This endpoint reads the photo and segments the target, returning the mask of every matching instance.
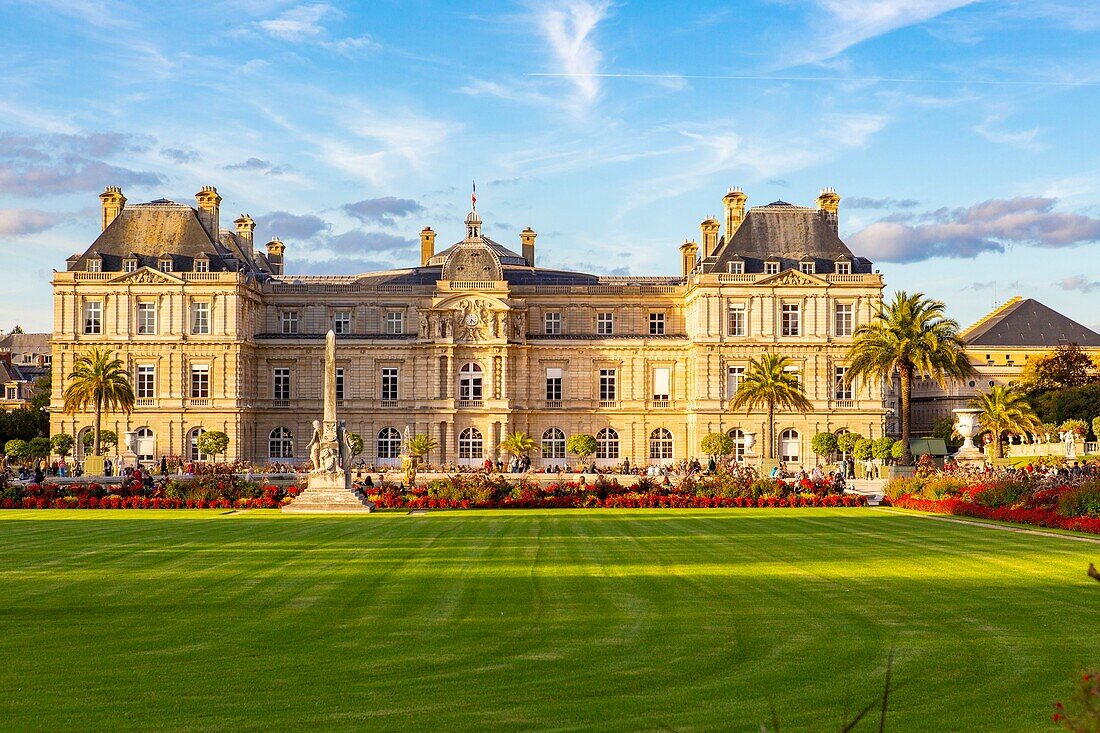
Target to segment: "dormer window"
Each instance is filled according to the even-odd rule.
[[[125,258],[123,261],[123,268],[124,272],[129,273],[135,272],[137,269],[138,263],[135,258]]]
[[[773,275],[778,274],[779,270],[779,261],[769,260],[764,263],[764,274],[769,275]]]
[[[799,263],[800,272],[811,275],[815,274],[816,267],[814,261],[803,261]]]
[[[744,262],[728,262],[728,272],[731,274],[744,274]]]
[[[202,273],[209,272],[209,260],[202,258],[197,258],[194,262],[194,271],[197,273]]]
[[[172,272],[173,268],[173,263],[171,258],[161,258],[158,263],[158,268],[163,272]]]
[[[836,274],[843,275],[847,275],[851,274],[851,262],[842,261],[841,262],[837,262],[835,268]]]
[[[97,258],[92,258],[87,261],[87,271],[96,273],[101,272],[101,260]]]

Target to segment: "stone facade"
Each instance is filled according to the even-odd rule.
[[[126,208],[119,189],[105,192],[104,235],[55,278],[53,430],[77,435],[92,423],[91,414],[65,415],[60,410],[63,377],[83,350],[102,344],[117,350],[130,367],[139,400],[133,415],[108,415],[104,428],[138,432],[139,455],[199,457],[193,441],[201,430],[222,430],[230,436],[229,458],[302,463],[312,421],[321,412],[324,333],[337,332],[340,417],[365,440],[364,461],[392,465],[405,427],[435,436],[440,446],[429,462],[481,464],[508,431],[526,431],[540,444],[542,465],[565,465],[564,439],[582,431],[599,437],[603,464],[665,462],[698,455],[701,438],[709,432],[739,430],[765,435],[763,412],[729,412],[737,371],[760,354],[776,350],[793,358],[815,410],[807,414],[778,415],[779,456],[812,463],[810,440],[815,432],[851,430],[873,437],[883,435],[885,413],[882,389],[858,383],[850,393],[836,386],[852,330],[872,317],[882,300],[883,278],[836,239],[836,193],[824,191],[816,209],[778,202],[746,211],[743,193],[731,191],[725,198],[727,229],[722,237],[716,219],[702,222],[703,251],[692,241],[680,247],[682,274],[674,277],[607,277],[535,267],[535,232],[520,233],[521,255],[483,235],[480,215],[470,212],[464,240],[437,254],[432,229],[423,230],[420,267],[348,276],[283,276],[283,243],[272,239],[263,254],[252,247],[251,217],[241,216],[236,233],[217,230],[216,190],[205,186],[193,207],[163,201]],[[146,216],[161,239],[140,249],[135,244]]]

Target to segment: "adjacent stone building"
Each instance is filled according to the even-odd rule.
[[[110,346],[129,364],[138,400],[133,415],[109,415],[105,427],[136,434],[139,455],[200,458],[195,439],[203,430],[224,430],[230,437],[229,455],[258,462],[302,462],[311,421],[321,413],[324,334],[332,328],[338,337],[340,415],[365,439],[364,461],[394,463],[405,426],[439,440],[433,464],[481,464],[508,431],[525,431],[537,441],[542,465],[564,465],[566,437],[582,431],[597,436],[601,464],[667,462],[699,454],[700,439],[711,431],[765,435],[763,412],[730,413],[729,400],[749,359],[775,350],[791,357],[815,409],[809,414],[779,414],[777,454],[796,463],[811,462],[810,440],[814,432],[854,430],[871,437],[882,435],[886,411],[881,387],[843,387],[844,355],[855,327],[871,318],[881,304],[883,281],[871,262],[853,254],[837,236],[839,195],[826,188],[812,208],[781,202],[748,209],[746,195],[734,188],[723,198],[724,221],[708,218],[700,224],[700,241],[680,245],[679,276],[611,277],[538,267],[534,230],[519,231],[516,251],[492,238],[476,209],[466,217],[464,239],[438,251],[432,228],[422,229],[420,263],[403,269],[339,276],[297,276],[283,272],[287,248],[277,237],[257,247],[252,217],[240,215],[230,231],[219,228],[221,198],[214,187],[203,187],[193,206],[162,200],[131,206],[117,187],[102,193],[103,233],[55,277],[53,430],[78,434],[92,424],[91,414],[65,415],[60,409],[64,378],[78,354],[93,346]]]
[[[31,398],[35,395],[35,381],[41,377],[49,375],[51,370],[51,357],[50,334],[13,332],[0,337],[0,409],[9,410],[29,407]]]

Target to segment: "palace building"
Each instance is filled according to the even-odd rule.
[[[420,231],[421,261],[403,269],[336,276],[297,276],[283,270],[294,250],[276,237],[257,247],[253,218],[242,214],[228,231],[220,227],[220,196],[214,187],[202,187],[193,206],[164,199],[133,205],[113,186],[101,194],[103,233],[53,278],[54,300],[52,431],[80,435],[92,425],[93,414],[65,415],[61,409],[64,380],[79,355],[96,346],[114,349],[130,368],[137,401],[132,415],[107,415],[103,427],[136,436],[137,453],[146,461],[168,455],[200,460],[196,440],[204,430],[223,430],[230,438],[228,458],[302,463],[312,420],[321,414],[324,335],[331,328],[337,335],[339,413],[364,440],[363,461],[395,463],[405,427],[436,437],[440,448],[428,459],[435,464],[481,464],[508,432],[524,431],[536,440],[542,465],[566,465],[566,437],[583,432],[598,437],[600,464],[668,462],[700,454],[700,441],[708,432],[729,432],[740,445],[746,432],[766,436],[764,412],[731,412],[728,404],[749,359],[771,351],[790,356],[814,408],[808,414],[778,414],[776,455],[795,464],[813,462],[809,441],[816,432],[853,430],[871,438],[883,435],[886,413],[882,386],[843,386],[844,356],[855,328],[870,319],[882,302],[883,279],[867,259],[854,255],[838,236],[839,195],[826,188],[811,208],[779,201],[749,209],[745,193],[733,188],[723,197],[723,221],[708,217],[700,224],[700,240],[679,245],[679,276],[612,277],[538,267],[535,230],[519,231],[514,250],[494,237],[475,209],[466,217],[464,239],[438,250],[433,229]]]

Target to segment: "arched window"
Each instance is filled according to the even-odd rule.
[[[151,428],[147,427],[141,427],[135,433],[135,452],[139,461],[150,461],[154,460],[155,454],[155,434]]]
[[[603,428],[596,434],[597,446],[597,459],[610,460],[617,460],[619,457],[619,435],[613,428]]]
[[[798,432],[793,429],[787,429],[780,434],[779,443],[779,453],[780,461],[785,462],[794,462],[796,463],[800,461],[800,437]]]
[[[459,376],[459,399],[465,401],[479,401],[483,399],[483,370],[479,364],[471,362],[466,364],[460,369]]]
[[[563,460],[566,456],[566,438],[564,432],[558,428],[553,427],[546,430],[543,434],[542,439],[541,450],[543,459],[550,459]]]
[[[390,460],[398,458],[400,453],[402,437],[400,432],[396,428],[388,427],[381,430],[377,436],[377,457],[381,460]]]
[[[208,461],[208,456],[200,452],[198,444],[198,438],[206,431],[201,427],[197,427],[188,432],[187,444],[189,448],[189,456],[191,461]]]
[[[475,428],[465,428],[460,434],[458,444],[460,460],[480,460],[483,456],[483,438],[481,433]]]
[[[659,428],[652,431],[650,435],[649,446],[649,459],[655,461],[662,461],[671,460],[673,456],[673,437],[670,431],[664,428]]]
[[[269,457],[273,459],[292,459],[294,456],[293,438],[290,430],[284,427],[280,427],[271,431],[269,438]]]
[[[738,428],[734,428],[727,431],[727,435],[733,440],[733,458],[738,462],[743,462],[745,451],[745,436],[744,431]]]

